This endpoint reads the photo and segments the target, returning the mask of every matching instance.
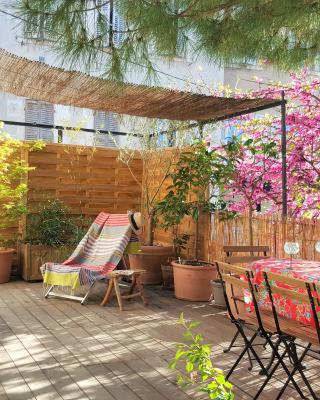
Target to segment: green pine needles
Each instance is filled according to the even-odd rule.
[[[185,330],[182,343],[178,343],[175,358],[170,362],[169,367],[178,370],[177,381],[182,388],[190,386],[195,387],[198,392],[206,393],[208,399],[225,400],[233,400],[234,396],[232,392],[232,385],[225,378],[222,370],[214,367],[211,360],[211,345],[204,343],[202,335],[194,333],[193,329],[199,326],[200,322],[187,322],[182,312],[177,323],[182,326]]]
[[[77,65],[90,70],[97,68],[102,69],[109,78],[124,79],[125,75],[135,69],[145,71],[147,77],[156,77],[155,58],[161,56],[171,60],[175,57],[188,54],[194,57],[199,55],[204,56],[210,61],[225,65],[236,63],[246,63],[252,59],[271,63],[282,69],[291,69],[314,63],[320,52],[320,42],[319,38],[320,26],[320,1],[282,0],[259,1],[255,0],[159,0],[155,1],[131,0],[16,0],[13,12],[23,18],[27,31],[37,31],[40,37],[50,40],[54,48],[69,67]]]

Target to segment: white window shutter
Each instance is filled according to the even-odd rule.
[[[108,2],[107,4],[103,4],[100,9],[100,13],[104,15],[106,22],[106,28],[108,32],[109,32],[110,17],[111,8],[110,7],[110,3]],[[95,32],[96,36],[100,36],[102,33],[100,24],[98,24],[98,22],[97,17],[98,13],[96,10],[95,17],[96,23],[96,27]],[[109,33],[107,35],[104,33],[105,34],[104,43],[103,43],[105,47],[109,47]],[[102,0],[98,0],[96,4],[100,5],[104,2]]]
[[[27,99],[25,103],[25,122],[30,123],[38,123],[39,117],[39,111],[38,102],[36,101],[31,100]],[[27,126],[25,130],[25,140],[31,141],[35,141],[38,140],[39,136],[39,128],[35,128]]]
[[[111,21],[111,10],[112,12],[112,19],[113,41],[113,46],[118,47],[123,43],[124,39],[124,32],[126,28],[124,21],[120,16],[116,9],[116,4],[113,4],[111,9],[110,1],[109,3],[103,5],[103,0],[98,0],[96,4],[100,5],[102,4],[100,11],[104,16],[106,21],[107,27],[106,27],[109,33]],[[98,13],[96,10],[95,15],[96,26],[95,30],[96,36],[100,36],[102,34],[100,25],[98,22]],[[105,34],[105,39],[104,46],[107,47],[111,46],[109,34]]]
[[[114,45],[117,47],[121,46],[124,40],[124,32],[126,28],[125,25],[124,21],[120,16],[116,9],[114,7],[113,12],[113,31],[114,29],[113,39]]]
[[[105,131],[116,132],[119,130],[119,126],[116,113],[100,111],[96,111],[94,119],[94,129],[97,131],[103,130]],[[96,132],[94,139],[94,143],[96,146],[109,147],[116,147],[116,145],[108,133],[102,133]]]
[[[54,108],[53,104],[45,102],[40,102],[40,122],[41,124],[52,125],[54,124]],[[45,129],[47,128],[40,128],[40,139],[46,142],[53,142],[54,137],[53,136],[53,132],[51,128]]]
[[[29,123],[52,125],[54,124],[54,105],[49,103],[27,99],[26,98],[25,109],[25,121]],[[54,137],[52,129],[50,128],[26,127],[25,132],[25,139],[31,141],[42,140],[46,142],[53,142]]]

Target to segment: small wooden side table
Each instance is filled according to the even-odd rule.
[[[114,270],[116,271],[109,272],[106,276],[109,282],[104,298],[100,305],[103,306],[107,304],[113,294],[113,288],[117,299],[120,310],[123,311],[124,309],[123,304],[123,300],[134,298],[139,296],[142,300],[144,305],[148,304],[147,300],[144,294],[144,289],[140,279],[142,274],[147,271],[141,270]],[[119,281],[121,281],[123,277],[128,277],[132,279],[130,287],[128,293],[121,293],[119,285]],[[138,290],[134,292],[135,288]]]

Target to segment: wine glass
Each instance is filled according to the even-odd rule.
[[[299,243],[297,242],[285,242],[284,246],[284,250],[286,254],[290,255],[290,268],[292,265],[292,261],[293,255],[295,255],[299,253],[300,249]]]

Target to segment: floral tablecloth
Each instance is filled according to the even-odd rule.
[[[260,307],[271,309],[271,304],[269,296],[265,286],[262,271],[266,272],[270,271],[272,272],[318,283],[320,284],[320,262],[315,261],[299,260],[281,259],[269,258],[256,261],[251,264],[251,268],[254,273],[256,283],[258,287],[258,303]],[[310,306],[304,303],[286,298],[275,294],[274,299],[276,307],[279,313],[287,318],[299,321],[304,324],[313,325],[313,321]],[[278,286],[289,288],[291,286],[277,283]],[[249,307],[252,308],[252,304],[249,300],[248,303]]]

